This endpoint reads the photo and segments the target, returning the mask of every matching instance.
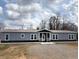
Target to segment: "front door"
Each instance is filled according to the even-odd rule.
[[[45,36],[46,38],[45,34],[42,34],[42,41],[45,41]]]
[[[49,41],[50,36],[49,33],[40,33],[40,40],[43,41]]]

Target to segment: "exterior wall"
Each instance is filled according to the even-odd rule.
[[[11,41],[16,40],[14,41],[21,40],[31,40],[30,37],[31,39],[30,35],[32,34],[36,34],[37,36],[37,40],[40,40],[40,33],[38,32],[23,32],[25,33],[21,32],[9,32],[11,33],[7,32],[9,33],[5,32],[1,33],[0,31],[0,39],[3,41],[7,41],[5,39],[5,35],[8,34],[9,36],[9,40],[13,40]],[[49,32],[50,33],[50,37],[49,40],[53,40],[52,34],[57,34],[58,37],[59,38],[55,40],[71,40],[73,39],[69,39],[69,34],[73,34],[74,35],[74,39],[72,40],[77,40],[77,33],[55,33]],[[25,34],[25,37],[23,38],[21,38],[21,34]]]
[[[51,41],[53,38],[52,34],[53,35],[53,34],[57,34],[58,39],[55,40],[77,40],[77,36],[76,38],[77,34],[78,33],[51,33],[52,35],[51,36]],[[69,39],[69,35],[72,35],[70,34],[74,35],[73,38],[74,39]]]
[[[1,33],[0,31],[0,40],[4,40],[4,33]]]
[[[5,37],[6,34],[10,35],[9,36],[9,40],[30,40],[30,36],[31,34],[36,34],[37,36],[37,37],[38,39],[38,35],[37,34],[39,34],[34,32],[34,33],[33,32],[29,33],[30,32],[25,33],[24,31],[24,33],[20,33],[16,32],[17,33],[13,32],[9,32],[11,33],[3,33],[1,34],[1,38],[2,40],[6,40]],[[21,34],[25,34],[25,37],[23,38],[21,38]]]

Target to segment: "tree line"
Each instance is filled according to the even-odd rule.
[[[67,21],[63,19],[62,18],[63,22],[60,21],[60,17],[58,16],[54,16],[50,17],[50,19],[48,21],[44,20],[41,21],[40,26],[37,27],[37,30],[41,29],[45,29],[46,28],[50,30],[64,30],[77,31],[78,30],[78,26],[73,23],[69,21],[70,22],[65,22]]]

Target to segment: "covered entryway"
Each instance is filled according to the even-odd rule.
[[[48,33],[40,33],[40,40],[42,41],[46,41],[44,42],[49,41],[50,37],[50,34]]]
[[[40,41],[45,41],[45,42],[50,40],[51,36],[50,38],[51,34],[50,36],[50,31],[49,30],[45,30],[45,29],[37,32],[39,32],[39,37]]]

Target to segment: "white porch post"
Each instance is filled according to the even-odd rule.
[[[42,35],[42,42],[43,40],[43,33],[41,33]]]
[[[47,34],[49,33],[46,33],[46,38],[48,42],[48,38]]]
[[[51,32],[50,34],[50,41],[51,39]]]
[[[40,42],[40,33],[38,33],[38,39]]]

